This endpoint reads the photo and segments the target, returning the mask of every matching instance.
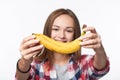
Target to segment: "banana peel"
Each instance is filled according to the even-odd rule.
[[[82,41],[78,40],[78,38],[70,42],[66,42],[66,43],[58,41],[56,41],[53,39],[43,34],[35,33],[31,34],[34,35],[35,35],[36,39],[39,39],[41,41],[39,43],[44,45],[44,47],[52,51],[63,54],[72,54],[74,52],[78,51],[80,48],[80,42]],[[85,33],[86,32],[82,32],[81,36],[83,36]]]

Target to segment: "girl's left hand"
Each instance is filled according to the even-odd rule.
[[[86,33],[83,37],[82,35],[79,39],[83,42],[80,43],[81,47],[87,48],[98,49],[102,46],[101,39],[100,35],[97,33],[94,27],[85,27],[85,29],[84,27],[82,31],[85,31]]]

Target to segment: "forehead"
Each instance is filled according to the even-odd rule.
[[[64,14],[59,16],[54,20],[53,25],[63,26],[74,27],[74,22],[71,16]]]

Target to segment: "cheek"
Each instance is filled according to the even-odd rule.
[[[66,36],[68,40],[68,41],[72,41],[74,39],[73,35],[74,37],[74,34],[70,34]]]
[[[55,31],[51,32],[51,38],[53,38],[57,35],[53,32]]]

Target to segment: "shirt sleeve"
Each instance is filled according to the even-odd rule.
[[[91,77],[91,78],[95,80],[100,78],[107,74],[109,72],[110,68],[110,66],[109,59],[107,57],[107,62],[105,67],[103,69],[99,70],[94,67],[93,62],[94,56],[90,59],[89,64],[89,66],[88,70],[89,74]]]
[[[29,73],[30,75],[27,80],[34,80],[36,67],[35,65],[36,65],[35,61],[34,60],[31,64],[31,68]]]

